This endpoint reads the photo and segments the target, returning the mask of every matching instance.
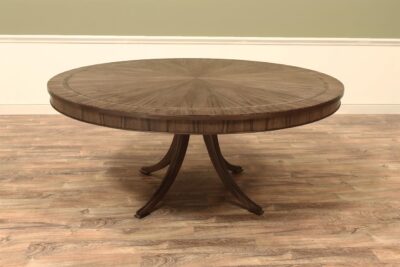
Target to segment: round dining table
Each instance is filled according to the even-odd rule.
[[[263,214],[263,209],[241,190],[235,181],[233,176],[243,171],[242,167],[228,162],[224,157],[219,146],[218,135],[261,132],[298,126],[314,122],[329,116],[339,109],[344,87],[340,81],[323,73],[298,67],[257,61],[203,58],[171,58],[167,59],[149,59],[114,62],[82,67],[64,72],[50,79],[48,86],[51,105],[59,112],[72,118],[92,124],[134,131],[173,133],[172,144],[161,160],[153,165],[142,167],[139,171],[145,175],[168,167],[161,184],[146,204],[136,212],[136,218],[143,218],[155,210],[172,185],[181,167],[188,145],[190,135],[202,135],[211,161],[218,175],[225,186],[239,202],[240,206],[257,215]]]

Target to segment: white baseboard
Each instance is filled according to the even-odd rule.
[[[400,114],[400,105],[361,105],[343,104],[339,110],[338,110],[337,114]],[[60,114],[52,108],[50,104],[44,104],[42,105],[0,105],[0,115],[49,115]]]
[[[345,94],[342,102],[344,105],[342,109],[349,113],[363,111],[364,113],[397,112],[400,101],[400,39],[328,38],[269,38],[247,37],[203,37],[155,36],[151,37],[141,36],[58,36],[38,35],[32,36],[0,35],[0,105],[12,105],[0,107],[4,114],[12,109],[16,112],[25,112],[23,107],[17,107],[13,105],[33,105],[28,108],[29,114],[36,112],[46,112],[49,97],[47,92],[46,83],[53,75],[69,69],[81,66],[113,61],[152,58],[193,57],[246,59],[294,65],[324,72],[341,80],[345,86]]]
[[[26,43],[67,44],[185,44],[224,45],[305,45],[320,46],[320,45],[337,46],[400,46],[400,39],[370,38],[298,38],[276,37],[217,37],[195,36],[102,36],[96,35],[94,36],[84,35],[0,35],[0,43]]]
[[[337,114],[400,114],[400,104],[398,105],[392,105],[366,104],[359,105],[355,104],[343,104],[337,112]]]
[[[59,114],[50,104],[34,105],[24,105],[18,104],[20,105],[0,105],[0,115],[42,115]]]

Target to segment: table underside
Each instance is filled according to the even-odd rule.
[[[177,175],[182,165],[187,149],[190,135],[186,134],[175,134],[169,149],[163,158],[157,163],[153,165],[140,168],[140,172],[146,175],[150,175],[151,173],[162,169],[168,166],[167,171],[160,185],[148,202],[140,209],[136,213],[135,217],[142,218],[148,215],[157,208],[157,206],[164,197],[174,182]],[[255,214],[259,215],[263,214],[262,208],[250,199],[240,188],[233,179],[232,174],[240,173],[243,171],[242,167],[229,163],[223,156],[220,149],[217,135],[203,135],[204,141],[209,155],[215,169],[224,185],[233,195],[239,202],[238,204],[245,209]]]

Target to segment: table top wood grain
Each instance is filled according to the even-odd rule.
[[[51,96],[51,103],[55,109],[66,115],[82,121],[105,126],[133,130],[193,134],[218,134],[265,131],[291,127],[309,123],[326,117],[332,114],[339,108],[344,89],[343,84],[335,78],[319,72],[292,66],[255,61],[218,59],[175,58],[173,59],[152,59],[115,62],[78,68],[57,75],[48,82],[48,89]]]

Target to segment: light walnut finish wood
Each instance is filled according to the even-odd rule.
[[[136,171],[142,166],[151,164],[161,158],[170,145],[172,135],[157,133],[151,134],[117,130],[85,124],[57,116],[0,116],[0,267],[33,266],[69,267],[136,266],[320,266],[400,266],[400,115],[335,115],[318,123],[276,132],[221,136],[219,142],[228,161],[241,163],[245,172],[235,176],[235,181],[265,208],[264,216],[256,216],[232,205],[233,197],[226,191],[213,170],[201,137],[192,136],[180,175],[160,208],[150,216],[140,220],[133,218],[132,211],[141,207],[158,186],[163,175],[162,170],[150,178]]]
[[[261,62],[238,60],[214,59],[182,59],[162,59],[140,60],[109,63],[79,68],[65,72],[54,77],[49,81],[48,86],[52,104],[58,111],[73,118],[95,124],[117,128],[136,130],[190,134],[215,134],[264,131],[290,127],[309,123],[331,115],[339,108],[344,86],[334,78],[318,72],[291,66]]]

